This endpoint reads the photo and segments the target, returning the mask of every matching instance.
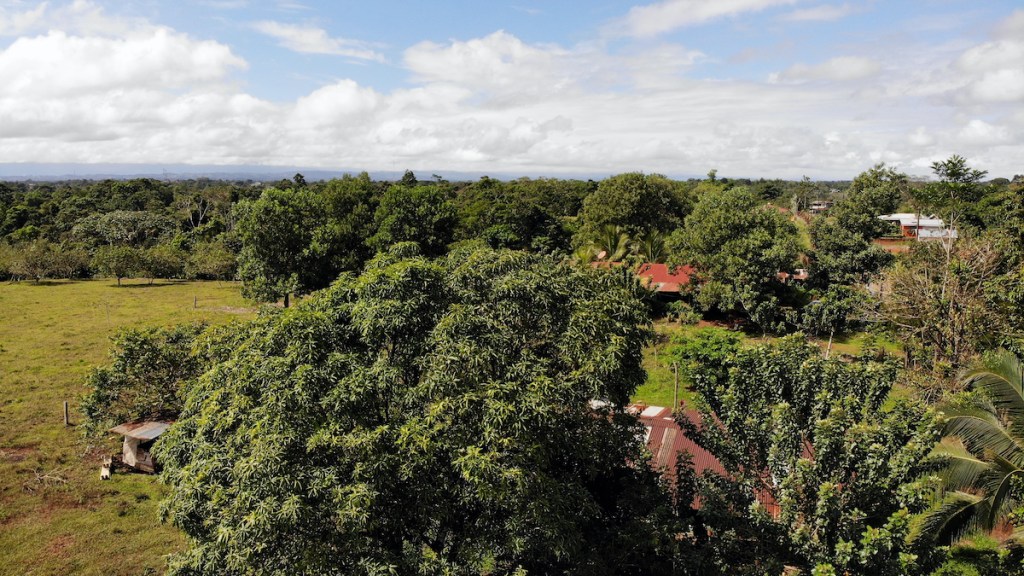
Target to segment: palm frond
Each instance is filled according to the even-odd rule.
[[[987,450],[1019,465],[1024,464],[1024,448],[1021,444],[1021,438],[1013,435],[994,415],[975,414],[973,415],[957,415],[947,418],[943,430],[943,436],[956,436],[971,454],[981,457]]]
[[[942,545],[950,544],[961,538],[972,531],[977,530],[988,515],[989,509],[988,500],[983,497],[963,492],[950,492],[934,507],[920,516],[911,535],[913,539],[925,538]]]
[[[989,471],[991,464],[971,454],[959,439],[954,437],[946,437],[932,450],[931,457],[936,458],[944,463],[944,467],[936,473],[943,480],[943,489],[955,491],[969,489],[977,485],[982,475]]]
[[[965,372],[962,376],[963,383],[981,392],[990,399],[998,411],[1009,421],[1014,433],[1019,436],[1024,435],[1024,368],[1020,359],[1013,354],[1004,350],[1000,350],[993,361]]]
[[[1013,507],[1013,503],[1009,497],[1013,476],[1024,474],[1024,470],[1017,469],[1011,471],[1003,476],[996,489],[991,492],[989,513],[986,522],[985,527],[988,531],[992,529],[1002,520],[1003,520]]]

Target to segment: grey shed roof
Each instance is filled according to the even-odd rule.
[[[172,424],[168,422],[148,422],[143,422],[125,423],[110,429],[109,432],[126,436],[132,438],[142,440],[153,440],[163,433]]]

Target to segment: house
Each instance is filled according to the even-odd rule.
[[[790,284],[794,283],[801,284],[806,282],[809,278],[809,273],[807,269],[800,268],[791,273],[781,271],[776,274],[776,279],[785,284]]]
[[[656,406],[633,405],[628,407],[629,411],[637,416],[646,428],[644,442],[652,456],[651,465],[671,481],[675,479],[677,462],[681,453],[688,453],[694,473],[699,476],[710,472],[724,476],[729,475],[717,457],[688,438],[677,422],[671,408]],[[755,497],[771,516],[778,516],[781,510],[779,505],[772,494],[765,490],[755,490]],[[701,425],[702,417],[699,411],[681,407],[684,418],[697,426]],[[700,506],[699,496],[690,505],[697,510]]]
[[[645,427],[645,443],[652,455],[652,465],[674,479],[679,454],[685,452],[690,454],[695,473],[699,476],[708,470],[725,475],[725,469],[715,456],[686,437],[676,421],[670,407],[635,405],[628,408],[641,420]],[[700,422],[700,414],[694,410],[686,410],[688,420]]]
[[[122,460],[124,464],[144,472],[155,473],[157,466],[150,451],[155,440],[169,428],[171,422],[163,422],[145,421],[141,422],[125,423],[110,429],[109,432],[124,436],[122,451]]]
[[[814,200],[810,205],[808,209],[810,213],[815,214],[821,214],[825,212],[833,206],[833,202],[826,200]]]
[[[923,216],[912,213],[895,213],[878,216],[880,220],[897,223],[900,228],[902,238],[921,240],[957,238],[958,234],[956,229],[950,229],[946,227],[942,219],[932,216]]]
[[[679,294],[682,287],[689,285],[695,273],[695,269],[688,265],[678,267],[671,271],[665,263],[651,263],[641,263],[635,273],[638,279],[647,287],[659,293]]]

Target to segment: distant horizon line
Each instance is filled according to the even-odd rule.
[[[318,181],[366,172],[375,180],[393,180],[399,178],[409,169],[414,173],[419,181],[432,181],[435,174],[446,180],[476,180],[485,176],[501,180],[550,178],[588,180],[601,180],[617,174],[632,172],[657,173],[676,180],[703,179],[707,176],[691,173],[665,174],[659,171],[629,170],[619,172],[553,171],[477,171],[459,170],[453,171],[404,168],[399,170],[341,169],[288,165],[237,164],[204,164],[94,163],[0,162],[0,181],[43,181],[125,179],[144,178],[179,180],[198,178],[223,179],[270,180],[291,179],[296,174],[302,174],[307,180]],[[799,181],[804,176],[794,177],[736,176],[719,175],[721,179],[735,180],[748,179],[754,181],[765,180]],[[844,178],[810,178],[816,182],[841,182],[854,180],[855,174]],[[929,175],[907,175],[913,180],[930,180]]]

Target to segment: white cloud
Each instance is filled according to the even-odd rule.
[[[780,74],[778,78],[784,80],[801,81],[812,80],[847,81],[860,80],[874,76],[881,70],[880,64],[872,59],[862,57],[844,56],[830,59],[818,65],[795,64]]]
[[[833,21],[841,19],[855,12],[856,8],[852,4],[845,3],[841,5],[825,4],[807,8],[795,10],[783,16],[783,20],[792,21]]]
[[[181,88],[220,80],[232,69],[243,69],[248,65],[223,45],[212,41],[198,41],[165,28],[156,28],[146,32],[119,39],[110,38],[70,36],[57,30],[43,36],[19,38],[0,53],[0,77],[7,79],[0,84],[0,95],[28,98],[64,97],[73,98],[81,94],[115,90],[134,90],[150,88]]]
[[[280,45],[290,50],[303,53],[334,55],[381,62],[385,61],[384,56],[372,49],[368,43],[356,40],[334,37],[330,37],[326,31],[318,27],[287,24],[274,21],[261,21],[252,23],[252,28],[259,32],[277,39]]]
[[[247,65],[229,47],[142,22],[133,27],[83,3],[94,19],[85,29],[56,18],[61,7],[46,9],[33,32],[0,50],[0,157],[9,162],[120,162],[283,165],[376,170],[400,168],[502,172],[602,174],[638,170],[701,175],[714,166],[722,175],[847,178],[881,160],[915,171],[956,151],[996,175],[1019,172],[1024,118],[1016,93],[1020,64],[999,51],[1016,50],[1013,37],[995,35],[987,41],[896,51],[882,44],[863,47],[858,54],[790,68],[775,83],[694,77],[690,72],[695,63],[716,64],[697,50],[676,44],[646,42],[609,47],[598,43],[569,46],[530,43],[501,30],[483,37],[412,45],[401,60],[410,77],[406,87],[383,91],[350,79],[335,80],[291,101],[271,102],[249,95],[235,77]]]
[[[404,64],[413,73],[416,80],[425,83],[448,83],[493,94],[510,95],[558,91],[572,84],[575,74],[568,61],[571,57],[570,52],[557,46],[543,46],[529,45],[502,30],[484,37],[467,41],[453,41],[444,45],[431,42],[422,42],[407,49],[404,54]]]
[[[958,139],[965,144],[974,145],[992,145],[1003,144],[1011,141],[1011,137],[1008,129],[1004,126],[996,126],[979,119],[972,119],[958,132]]]
[[[631,8],[625,17],[612,25],[611,31],[618,34],[636,37],[652,37],[684,27],[703,24],[721,18],[735,16],[743,13],[760,11],[770,7],[795,4],[798,0],[663,0],[660,2]]]
[[[1006,38],[1021,38],[1024,34],[1024,9],[1018,9],[997,26],[996,31],[998,36]]]

